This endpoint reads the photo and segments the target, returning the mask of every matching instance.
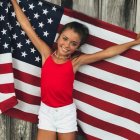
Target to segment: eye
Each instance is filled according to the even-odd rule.
[[[77,47],[78,45],[79,44],[75,42],[71,42],[71,44],[73,47]]]
[[[67,37],[63,37],[63,40],[66,41],[67,39]]]

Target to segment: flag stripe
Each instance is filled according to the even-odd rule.
[[[7,53],[3,54],[0,54],[0,64],[12,63],[12,58],[11,53]]]
[[[107,139],[116,140],[129,140],[118,135],[116,135],[102,129],[97,128],[88,124],[88,123],[83,122],[80,120],[78,120],[78,122],[80,126],[86,134],[90,134],[88,135],[93,136],[100,139],[109,140]]]
[[[98,78],[111,83],[111,84],[115,84],[129,89],[133,90],[137,92],[140,92],[140,83],[136,81],[123,77],[122,76],[111,73],[108,72],[94,67],[87,65],[83,66],[81,66],[79,70],[79,72],[83,73],[92,77],[96,76],[96,78]],[[122,81],[124,82],[121,82]]]
[[[100,128],[104,130],[105,131],[112,133],[110,134],[115,134],[119,136],[121,136],[128,139],[136,138],[137,140],[139,137],[139,135],[127,129],[125,129],[119,126],[114,125],[98,119],[98,118],[91,117],[91,116],[79,110],[78,111],[79,116],[78,116],[80,121],[81,121],[90,125],[94,124],[95,127],[100,129]],[[100,132],[100,136],[102,136],[102,132]],[[113,140],[114,136],[112,136],[111,140]],[[96,124],[94,123],[95,121],[96,123]],[[105,126],[107,125],[108,127]],[[119,130],[121,129],[122,131]],[[95,133],[97,133],[96,131]],[[104,136],[103,137],[104,139]],[[121,138],[120,139],[118,138],[120,140]]]
[[[16,109],[18,109],[22,111],[27,113],[31,113],[37,115],[38,114],[39,106],[37,105],[29,104],[23,101],[19,100],[18,101],[19,103],[15,106],[13,107]],[[37,107],[37,111],[36,109]]]
[[[41,68],[38,67],[30,64],[28,63],[26,63],[17,59],[13,58],[13,68],[17,69],[18,70],[29,74],[37,77],[40,77],[41,72]]]
[[[118,26],[112,25],[109,23],[96,19],[92,17],[92,18],[82,13],[75,11],[71,11],[73,10],[67,9],[65,7],[64,11],[64,15],[66,15],[70,17],[72,17],[79,20],[86,22],[84,23],[89,23],[98,27],[103,28],[110,31],[117,33],[121,35],[127,36],[131,38],[135,38],[136,37],[136,33],[132,32],[133,31],[126,30]]]
[[[23,111],[20,109],[13,109],[13,108],[3,113],[5,114],[12,117],[17,118],[31,122],[36,123],[38,119],[38,116],[37,115],[32,113],[33,112],[28,113]]]
[[[30,95],[36,96],[40,97],[40,87],[34,86],[27,83],[25,83],[19,80],[15,79],[15,83],[14,81],[15,85],[15,89],[17,89],[29,94]]]
[[[16,96],[19,100],[29,103],[29,104],[38,105],[40,104],[40,97],[34,96],[27,93],[21,91],[17,89],[14,91],[16,92]]]
[[[128,78],[134,80],[138,82],[140,82],[140,77],[139,79],[140,75],[140,72],[135,71],[125,67],[118,65],[108,62],[107,62],[103,60],[103,61],[96,63],[90,65],[93,66],[97,68],[102,69],[111,73],[112,73]],[[110,68],[111,66],[111,70]],[[121,72],[120,70],[121,68]]]
[[[15,73],[14,77],[17,79],[21,80],[23,82],[34,85],[35,86],[41,87],[40,86],[40,78],[29,74],[24,72],[22,72],[18,70],[14,69],[14,73]]]
[[[0,84],[0,92],[5,93],[5,94],[8,93],[13,93],[14,91],[14,84],[12,83],[9,83],[5,84]]]
[[[138,134],[140,134],[139,128],[140,130],[140,124],[137,123],[133,121],[126,118],[124,118],[120,116],[118,116],[116,115],[105,111],[90,105],[83,102],[75,99],[75,103],[76,103],[78,109],[91,116],[92,116],[93,113],[94,115],[94,117],[106,122],[108,122],[108,118],[110,118],[109,123],[113,124],[115,126],[113,127],[118,126],[122,127],[122,131],[124,129],[128,129]],[[111,119],[112,118],[114,119]]]
[[[15,96],[11,97],[9,99],[5,100],[4,99],[1,103],[0,101],[0,112],[4,112],[11,108],[17,104],[17,100]],[[1,93],[0,92],[0,94],[1,94]]]
[[[11,73],[12,71],[11,67],[12,69],[12,64],[11,63],[8,63],[4,64],[0,64],[0,74]]]
[[[98,99],[98,96],[96,99],[96,95],[94,98],[94,96],[90,96],[81,92],[77,91],[75,91],[74,94],[74,98],[81,101],[93,106],[94,106],[103,110],[107,112],[121,116],[125,118],[127,118],[138,123],[140,123],[140,117],[139,119],[140,110],[139,112],[135,111],[137,106],[133,109],[132,107],[132,110],[130,106],[130,108],[125,105],[130,104],[133,106],[135,106],[132,102],[132,104],[128,102],[127,104],[126,102],[122,100],[120,103],[120,104],[116,102],[112,103],[115,100],[112,98],[111,102],[104,101],[106,100],[105,97],[102,101],[102,99]],[[123,113],[121,114],[118,112],[122,111],[123,109]],[[89,94],[91,93],[88,93],[88,90],[87,93]],[[130,115],[127,114],[132,114]],[[110,107],[111,105],[111,109]],[[116,99],[117,101],[117,98]]]
[[[140,103],[139,98],[140,100],[140,96],[139,92],[136,92],[132,90],[122,87],[121,87],[117,85],[113,84],[110,83],[97,78],[93,77],[92,78],[89,76],[78,72],[76,76],[76,80],[78,81],[80,81],[89,85],[97,88],[101,89],[105,91],[110,92],[119,96],[121,96],[135,101],[139,103]],[[81,86],[79,85],[76,85],[76,82],[74,87],[76,88],[76,86],[77,86],[77,90]],[[78,84],[82,84],[79,82],[78,82]],[[82,78],[83,76],[84,78],[84,79]],[[129,97],[128,95],[129,92]],[[84,86],[86,86],[85,84]]]

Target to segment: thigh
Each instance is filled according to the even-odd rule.
[[[76,132],[71,132],[69,133],[58,133],[58,140],[76,140]]]
[[[37,140],[56,140],[56,132],[52,131],[45,130],[41,129],[39,129],[38,132],[37,136]]]

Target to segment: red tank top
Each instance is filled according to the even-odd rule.
[[[73,90],[74,74],[71,60],[69,60],[66,62],[62,64],[59,64],[55,63],[52,57],[53,56],[49,56],[44,64],[42,68],[41,79],[41,98],[42,102],[49,106],[54,107],[59,107],[67,105],[72,103],[73,101],[72,92]]]

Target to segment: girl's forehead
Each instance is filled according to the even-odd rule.
[[[81,40],[81,36],[76,32],[72,29],[68,28],[64,30],[61,34],[62,35],[66,36],[66,37],[75,39],[80,40]]]

